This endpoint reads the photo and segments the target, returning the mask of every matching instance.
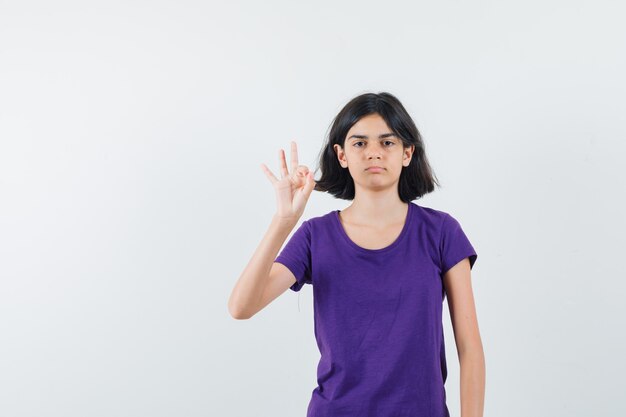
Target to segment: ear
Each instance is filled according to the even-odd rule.
[[[347,168],[347,162],[343,148],[339,145],[334,143],[333,147],[338,159],[339,164],[344,168]]]
[[[409,147],[403,150],[404,152],[403,164],[406,168],[409,165],[415,148],[414,144]]]

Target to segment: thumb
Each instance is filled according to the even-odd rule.
[[[308,172],[306,176],[306,181],[304,189],[304,194],[307,199],[308,199],[316,184],[314,177],[312,172]]]

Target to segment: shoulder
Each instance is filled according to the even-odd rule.
[[[417,213],[416,217],[419,219],[419,223],[423,225],[428,231],[433,240],[441,242],[447,236],[458,234],[462,230],[462,226],[455,216],[451,215],[449,212],[429,207],[426,207],[415,204]]]
[[[333,220],[333,216],[335,216],[335,209],[325,214],[311,217],[304,221],[303,224],[307,222],[307,228],[314,229],[330,225]]]
[[[298,229],[303,231],[301,233],[305,235],[311,241],[323,240],[329,238],[335,229],[334,220],[332,216],[336,216],[335,211],[331,211],[325,214],[313,216],[307,219],[302,221]]]
[[[421,222],[426,224],[429,227],[434,229],[438,231],[442,230],[450,221],[450,219],[455,220],[448,212],[430,207],[419,205],[414,203],[410,203],[415,207],[416,216]]]

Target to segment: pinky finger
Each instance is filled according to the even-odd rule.
[[[273,184],[277,182],[278,182],[278,180],[265,164],[261,163],[263,164],[260,164],[261,169],[263,170],[266,176],[270,181]]]

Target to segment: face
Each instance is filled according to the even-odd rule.
[[[335,143],[334,148],[341,166],[348,169],[357,187],[359,185],[370,188],[397,186],[402,168],[409,165],[414,148],[414,146],[405,149],[401,139],[393,133],[384,120],[379,114],[372,114],[362,118],[350,128],[346,136],[343,148]],[[373,165],[381,168],[374,170]]]

